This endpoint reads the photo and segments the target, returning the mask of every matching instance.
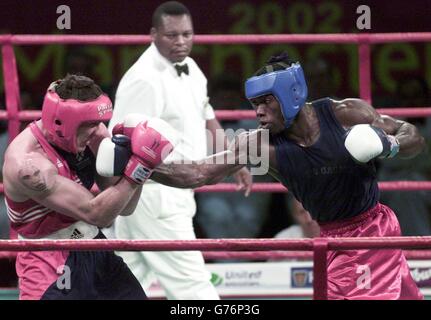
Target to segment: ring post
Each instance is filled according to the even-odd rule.
[[[314,238],[313,241],[313,300],[327,300],[327,258],[328,240],[324,238]]]

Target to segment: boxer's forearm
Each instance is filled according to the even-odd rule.
[[[238,164],[237,159],[228,159],[229,152],[222,152],[198,161],[193,161],[189,163],[176,164],[176,163],[163,164],[156,168],[153,173],[151,178],[155,181],[169,186],[181,188],[196,188],[204,185],[217,183],[229,175],[243,167],[246,164]]]
[[[90,223],[101,227],[108,227],[111,223],[118,215],[133,212],[137,204],[137,200],[135,197],[140,194],[141,186],[128,182],[126,179],[122,178],[117,184],[108,188],[89,201],[81,203],[81,209],[86,212],[86,217]]]
[[[423,151],[425,147],[425,139],[421,135],[415,126],[409,123],[404,122],[398,130],[395,135],[399,142],[400,146],[399,156],[403,158],[411,158],[417,155]]]
[[[133,196],[132,197],[120,215],[125,216],[133,214],[139,201],[142,189],[142,186],[139,186],[134,192]]]

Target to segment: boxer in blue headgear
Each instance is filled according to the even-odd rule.
[[[256,115],[262,129],[241,133],[229,146],[232,161],[222,164],[189,167],[199,169],[192,176],[199,177],[200,183],[213,183],[244,164],[244,158],[256,166],[256,154],[261,155],[261,167],[266,166],[269,173],[286,187],[320,225],[321,237],[392,237],[401,235],[400,227],[395,214],[389,207],[379,203],[379,192],[375,164],[376,158],[390,158],[398,154],[406,158],[411,158],[422,152],[426,144],[416,127],[404,121],[381,115],[367,102],[360,99],[348,98],[338,101],[327,97],[314,101],[306,102],[307,90],[300,65],[288,60],[285,54],[272,59],[246,83],[246,94],[256,111]],[[361,249],[348,254],[344,251],[332,251],[328,253],[327,276],[327,294],[329,299],[423,299],[422,295],[412,277],[402,250],[398,249],[383,250]],[[357,270],[362,264],[372,275],[372,285],[358,286],[365,274]],[[260,139],[266,128],[271,132],[271,140]]]
[[[273,95],[279,102],[284,119],[285,128],[288,128],[292,123],[295,117],[306,102],[308,92],[302,67],[299,63],[293,63],[287,58],[287,54],[268,61],[269,64],[262,68],[252,77],[247,80],[245,84],[245,90],[247,99],[251,100],[260,97],[268,95]]]
[[[257,140],[257,152],[267,152],[267,162],[270,174],[281,182],[294,196],[320,225],[321,237],[368,237],[401,236],[400,227],[395,214],[390,208],[380,203],[375,164],[376,158],[391,158],[398,154],[406,158],[413,157],[424,150],[425,140],[413,125],[401,120],[378,114],[370,104],[360,99],[348,98],[338,101],[328,97],[306,103],[307,89],[300,64],[291,62],[284,54],[273,58],[251,78],[245,84],[246,95],[255,108],[260,128],[269,130],[272,138],[268,144],[258,137],[264,130],[243,133],[231,147],[238,159],[253,159],[249,146]],[[334,251],[328,254],[327,275],[327,296],[331,299],[423,299],[422,295],[410,274],[406,260],[400,249],[383,251],[358,250],[348,255],[341,251]],[[358,274],[357,265],[365,265],[373,275],[373,286],[357,286],[364,273]]]

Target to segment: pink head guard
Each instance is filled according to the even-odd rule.
[[[73,153],[78,153],[77,146],[77,130],[82,123],[98,121],[103,122],[111,120],[113,108],[111,100],[105,95],[100,95],[97,99],[89,101],[81,101],[73,99],[61,99],[54,89],[60,82],[53,82],[48,89],[44,99],[42,110],[42,123],[47,132],[47,140],[64,150]]]

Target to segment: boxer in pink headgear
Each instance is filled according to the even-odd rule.
[[[141,186],[154,168],[159,165],[174,147],[159,130],[146,122],[137,126],[130,137],[120,136],[111,139],[104,122],[112,117],[112,102],[92,80],[83,76],[69,75],[64,79],[54,82],[47,91],[42,110],[42,119],[32,123],[13,140],[6,151],[3,170],[6,205],[11,227],[21,239],[105,239],[99,228],[109,226],[117,216],[131,214],[134,210],[141,191]],[[122,260],[112,252],[63,251],[21,252],[17,255],[16,269],[19,279],[20,299],[142,299],[146,297],[142,287]],[[112,169],[122,177],[102,177],[96,171],[96,157],[100,167]],[[89,191],[95,183],[101,191],[96,197]]]
[[[54,89],[59,85],[60,81],[56,81],[51,84],[46,93],[43,105],[42,114],[42,122],[43,126],[46,131],[46,137],[49,142],[66,151],[72,153],[78,153],[78,148],[76,136],[79,126],[85,123],[95,122],[106,122],[110,120],[112,116],[112,103],[107,95],[102,94],[94,100],[88,101],[80,101],[72,99],[61,99]]]

